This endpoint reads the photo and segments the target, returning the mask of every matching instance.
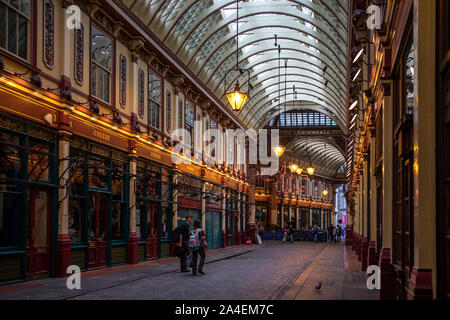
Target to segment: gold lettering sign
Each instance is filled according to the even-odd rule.
[[[96,130],[94,130],[94,136],[102,140],[110,142],[111,137],[108,135],[104,133],[100,132]]]
[[[151,152],[151,156],[152,158],[160,160],[161,159],[161,155],[160,154],[155,152]]]

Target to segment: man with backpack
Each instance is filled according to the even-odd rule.
[[[173,232],[173,240],[176,241],[176,254],[180,259],[180,268],[182,273],[188,272],[186,264],[187,256],[191,255],[189,248],[188,243],[191,232],[190,225],[192,221],[192,216],[188,216],[185,221],[181,226],[176,228]]]
[[[193,229],[191,232],[189,240],[189,248],[192,253],[192,274],[197,276],[197,259],[200,254],[200,263],[198,267],[198,273],[203,274],[203,268],[205,261],[205,252],[207,244],[206,241],[206,236],[204,230],[200,229],[201,223],[199,220],[195,220],[194,223]]]

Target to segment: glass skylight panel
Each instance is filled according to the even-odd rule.
[[[164,5],[161,9],[162,10],[163,10],[161,14],[161,20],[163,20],[167,22],[174,18],[176,16],[177,16],[179,10],[182,6],[183,5],[183,1],[173,0],[169,0],[171,1],[166,1]]]

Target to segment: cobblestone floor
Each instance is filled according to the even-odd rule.
[[[261,246],[242,246],[211,251],[207,255],[207,263],[204,269],[206,275],[193,276],[189,273],[183,274],[178,272],[179,263],[177,259],[159,260],[133,266],[129,265],[92,271],[82,274],[81,290],[67,290],[66,279],[46,279],[9,286],[0,287],[0,299],[71,299],[94,300],[110,299],[166,300],[189,299],[212,300],[268,300],[272,299],[293,300],[354,300],[374,300],[378,298],[378,293],[367,289],[365,285],[366,279],[365,274],[358,270],[355,254],[341,244],[301,242],[283,244],[278,242],[266,242]],[[315,286],[322,281],[322,288],[320,292],[315,291]]]

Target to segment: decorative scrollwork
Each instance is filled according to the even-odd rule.
[[[120,96],[119,98],[121,107],[125,109],[126,103],[126,89],[127,69],[127,60],[125,56],[121,54],[120,59]]]
[[[80,29],[75,29],[75,80],[77,84],[82,85],[84,80],[84,61],[83,63],[84,57],[84,29],[83,25],[80,25]]]
[[[139,69],[139,115],[142,119],[144,117],[145,107],[145,75],[143,70],[141,69]]]
[[[54,6],[51,0],[44,0],[44,36],[43,59],[45,64],[48,68],[53,69],[54,67]]]

